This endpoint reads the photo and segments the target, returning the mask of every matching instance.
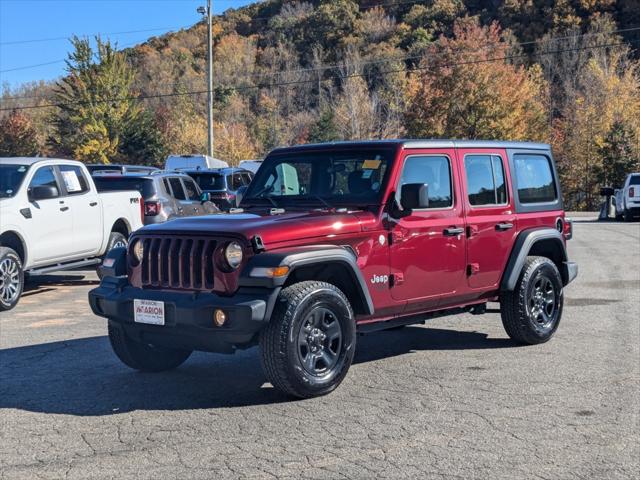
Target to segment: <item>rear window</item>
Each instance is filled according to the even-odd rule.
[[[519,201],[523,204],[542,203],[553,202],[557,200],[557,191],[550,159],[546,155],[532,154],[518,154],[514,156],[515,173],[517,181]]]
[[[640,175],[632,175],[630,179],[629,185],[640,185]]]
[[[151,179],[128,177],[106,177],[94,177],[94,182],[99,192],[112,191],[134,190],[139,192],[143,198],[151,198],[155,193],[153,182]]]
[[[204,174],[205,173],[200,174],[192,173],[194,174],[189,174],[196,182],[202,190],[207,191],[224,190],[226,189],[225,178],[222,174],[210,174],[212,173]]]

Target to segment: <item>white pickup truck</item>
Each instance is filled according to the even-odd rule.
[[[640,173],[632,173],[627,176],[623,187],[619,189],[615,190],[615,206],[616,218],[625,220],[626,221],[632,221],[633,218],[640,216]]]
[[[17,304],[23,290],[25,273],[36,274],[98,264],[109,249],[127,244],[129,234],[142,226],[143,211],[139,191],[98,193],[92,179],[84,165],[78,161],[41,158],[0,158],[0,311],[9,310]]]

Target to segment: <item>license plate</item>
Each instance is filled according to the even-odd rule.
[[[164,306],[164,302],[158,301],[134,299],[134,320],[136,323],[140,323],[156,325],[165,325]]]

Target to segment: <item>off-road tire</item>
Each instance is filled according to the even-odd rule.
[[[519,343],[532,345],[546,342],[553,336],[559,325],[562,314],[563,302],[563,286],[561,276],[556,266],[549,258],[537,256],[530,256],[526,259],[517,283],[513,291],[504,291],[500,297],[502,322],[505,329],[510,338]],[[553,311],[552,322],[544,326],[538,323],[531,312],[531,306],[533,292],[536,282],[543,277],[547,278],[552,286],[556,302]]]
[[[352,307],[343,292],[334,285],[319,281],[304,281],[284,288],[280,293],[269,324],[261,332],[259,341],[262,367],[267,378],[275,388],[291,396],[299,398],[309,398],[327,394],[334,390],[344,379],[353,360],[356,344],[356,328]],[[301,344],[299,338],[306,332],[314,312],[319,312],[321,324],[327,317],[331,323],[338,322],[334,328],[339,328],[341,337],[339,346],[333,352],[335,364],[323,374],[315,375],[309,372],[309,367],[300,355]],[[326,341],[331,342],[331,336]],[[314,367],[319,364],[313,363]]]
[[[6,247],[0,247],[0,276],[3,276],[0,279],[0,311],[7,311],[13,309],[17,304],[24,289],[24,275],[22,262],[19,256],[13,249]],[[11,284],[11,289],[9,291],[9,281]]]
[[[122,243],[126,246],[128,245],[128,240],[124,235],[119,232],[111,232],[109,238],[109,239],[105,253],[101,260],[100,264],[96,265],[96,272],[100,281],[103,277],[100,267],[104,259],[109,252],[109,251],[113,249],[117,244]]]
[[[192,352],[189,350],[182,350],[156,346],[151,345],[139,342],[130,338],[120,326],[109,320],[108,327],[108,333],[110,342],[115,353],[122,362],[131,368],[146,372],[160,372],[173,369],[185,362]]]

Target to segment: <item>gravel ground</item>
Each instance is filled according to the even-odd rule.
[[[263,378],[256,349],[231,356],[196,353],[180,368],[167,374],[140,374],[119,364],[107,341],[105,322],[89,313],[86,292],[97,284],[95,275],[87,271],[35,278],[16,310],[0,314],[0,478],[327,478],[604,478],[638,478],[640,453],[639,411],[640,375],[640,228],[639,224],[597,223],[576,217],[575,237],[570,243],[570,256],[580,264],[580,276],[565,291],[566,303],[563,319],[555,339],[544,345],[518,348],[506,337],[495,309],[482,317],[466,315],[437,319],[423,326],[359,337],[356,361],[340,388],[327,397],[294,402],[277,393]]]

